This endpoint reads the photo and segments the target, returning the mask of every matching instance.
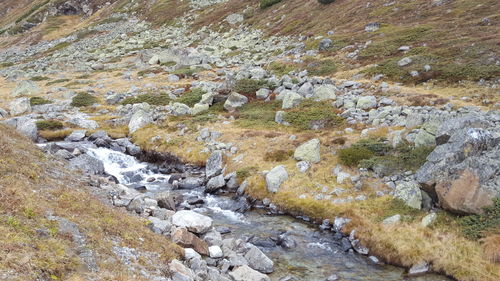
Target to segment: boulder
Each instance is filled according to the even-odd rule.
[[[270,95],[271,91],[267,89],[259,89],[256,93],[256,97],[259,99],[265,99]]]
[[[233,92],[234,93],[231,93],[225,102],[223,106],[227,111],[233,111],[242,106],[248,102],[248,98],[247,97],[237,93]]]
[[[139,110],[133,114],[130,120],[128,125],[129,131],[131,134],[142,128],[147,125],[153,122],[153,119],[150,113],[144,110]]]
[[[185,227],[190,231],[195,233],[200,234],[207,232],[212,226],[212,220],[210,217],[188,210],[182,210],[175,213],[172,217],[172,224],[179,227]]]
[[[87,154],[83,154],[79,156],[74,158],[69,161],[69,166],[74,169],[79,169],[84,171],[89,174],[93,174],[95,175],[100,174],[104,174],[104,171],[105,173],[103,162]]]
[[[85,138],[86,134],[86,130],[75,130],[77,131],[73,131],[70,135],[65,138],[65,141],[70,142],[77,142],[81,141]]]
[[[461,214],[482,213],[482,208],[492,204],[492,199],[500,196],[500,185],[498,180],[500,175],[500,129],[491,122],[479,122],[480,118],[471,116],[467,117],[448,120],[441,125],[436,135],[438,145],[427,158],[427,162],[416,172],[416,180],[421,183],[422,187],[434,200],[438,200],[442,208]],[[476,128],[468,126],[477,126]]]
[[[225,186],[225,182],[224,177],[222,174],[211,178],[206,185],[205,190],[205,192],[209,193],[213,193]]]
[[[9,104],[10,114],[11,116],[21,115],[25,113],[29,113],[31,111],[31,107],[29,98],[20,98],[13,101]]]
[[[234,14],[231,14],[226,17],[226,21],[231,25],[233,25],[242,22],[244,19],[243,15],[236,13],[232,13]]]
[[[190,114],[193,115],[197,115],[201,113],[209,110],[209,104],[204,104],[196,103],[190,110]]]
[[[205,170],[205,174],[207,178],[210,178],[219,175],[222,171],[223,160],[223,156],[222,151],[218,150],[212,153],[209,157],[206,164]]]
[[[327,50],[332,47],[333,43],[334,42],[331,39],[327,38],[324,39],[323,39],[319,42],[319,46],[318,47],[319,51],[323,51]]]
[[[194,281],[195,275],[192,270],[187,267],[175,258],[169,265],[169,270],[171,274],[171,277],[172,281]]]
[[[31,96],[38,95],[41,91],[41,90],[34,81],[27,80],[26,81],[22,81],[17,84],[15,88],[11,93],[13,97],[24,96]]]
[[[318,139],[312,139],[296,148],[296,149],[294,153],[294,158],[299,161],[306,161],[312,163],[316,163],[320,162],[321,158],[320,157],[320,140]]]
[[[174,211],[176,210],[176,207],[174,197],[169,191],[163,191],[155,194],[155,198],[159,207]]]
[[[171,113],[175,116],[180,116],[190,114],[191,110],[187,104],[176,102],[171,105]]]
[[[251,268],[263,273],[272,273],[274,270],[274,265],[273,261],[266,256],[259,248],[255,246],[250,244],[250,248],[246,253],[244,256],[248,262],[248,264]]]
[[[394,197],[398,198],[404,201],[407,206],[417,209],[421,209],[422,203],[422,194],[420,190],[420,185],[414,181],[409,182],[403,182],[397,185],[394,192]]]
[[[333,85],[326,84],[315,88],[313,96],[313,99],[320,101],[327,100],[335,100],[336,98],[336,94],[337,88]]]
[[[375,108],[377,105],[377,101],[375,97],[373,96],[363,96],[359,98],[356,105],[356,108],[362,109],[366,109]]]
[[[276,193],[279,189],[282,183],[288,179],[288,174],[284,166],[280,165],[275,167],[270,171],[266,174],[266,183],[267,189],[269,192]]]
[[[302,95],[299,94],[292,91],[287,91],[287,93],[283,98],[282,105],[282,109],[290,109],[295,107],[299,105],[303,99],[304,99]]]
[[[297,93],[301,95],[301,96],[305,98],[309,98],[313,95],[314,89],[313,84],[309,82],[305,82],[297,91]]]
[[[209,256],[209,247],[207,243],[186,229],[187,228],[180,227],[174,230],[171,235],[172,242],[173,242],[184,248],[191,248],[201,255]]]
[[[243,265],[238,267],[237,267],[230,272],[229,275],[236,281],[271,281],[271,279],[266,275],[254,270],[248,266],[247,265]]]
[[[3,123],[14,128],[19,132],[27,137],[33,141],[37,141],[37,127],[35,122],[33,119],[23,116],[24,117],[19,117],[8,119],[1,122]]]
[[[210,258],[215,258],[215,259],[224,257],[223,256],[223,254],[222,249],[218,246],[210,246],[208,250],[209,250],[209,254]]]

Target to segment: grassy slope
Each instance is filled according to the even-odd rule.
[[[80,280],[98,276],[102,280],[137,280],[133,273],[129,272],[125,266],[119,262],[112,252],[112,240],[117,241],[119,246],[134,248],[142,252],[149,251],[158,253],[162,256],[159,260],[165,263],[178,255],[179,249],[164,237],[154,234],[145,226],[145,222],[122,211],[106,205],[91,193],[84,179],[64,169],[63,164],[46,156],[25,138],[4,126],[0,125],[0,202],[0,272],[13,271],[17,273],[17,280],[33,280],[37,277],[41,277],[66,280]],[[58,225],[46,218],[48,213],[64,218],[77,224],[79,228],[87,237],[88,248],[93,251],[100,269],[98,273],[87,272],[82,266],[72,239],[63,233],[58,232]],[[50,232],[47,237],[39,236],[36,231],[40,229],[46,229]]]

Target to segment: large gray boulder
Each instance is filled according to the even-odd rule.
[[[326,84],[315,88],[313,96],[313,99],[320,101],[327,100],[335,100],[336,98],[336,94],[337,88],[333,85]]]
[[[23,97],[24,98],[20,98],[13,101],[9,104],[10,113],[12,116],[21,115],[25,113],[29,113],[31,111],[31,107],[29,98]]]
[[[500,196],[500,128],[499,124],[500,116],[496,113],[486,116],[469,116],[447,120],[440,127],[436,135],[437,147],[427,158],[427,162],[417,171],[416,178],[424,190],[437,200],[442,208],[461,214],[482,213],[482,207],[492,204],[492,199]]]
[[[171,105],[171,111],[174,116],[180,116],[190,114],[191,110],[190,110],[189,106],[183,103],[176,102]]]
[[[356,108],[362,109],[366,109],[375,108],[377,105],[377,101],[375,97],[373,96],[363,96],[359,98],[356,105]]]
[[[182,210],[175,213],[172,217],[172,224],[178,227],[184,227],[190,231],[197,234],[201,234],[205,233],[211,229],[213,220],[209,217],[189,210]]]
[[[3,123],[14,128],[19,132],[27,137],[33,141],[36,141],[37,137],[37,128],[36,124],[34,120],[28,117],[18,117],[9,119],[2,122]]]
[[[231,93],[225,102],[223,106],[227,111],[233,111],[242,106],[248,102],[248,98],[245,96],[234,92],[232,93]]]
[[[282,109],[290,109],[295,107],[299,105],[304,98],[303,96],[299,94],[292,91],[287,91],[287,93],[283,98],[282,105]]]
[[[267,189],[269,192],[276,193],[279,189],[282,183],[288,179],[288,174],[284,166],[280,165],[275,167],[270,171],[266,174],[266,183]]]
[[[295,152],[294,153],[294,158],[299,161],[306,161],[312,163],[316,163],[320,162],[321,158],[320,157],[320,143],[319,139],[312,139],[296,148]]]
[[[12,92],[11,95],[15,97],[22,96],[31,96],[38,95],[41,91],[41,90],[34,81],[26,80],[26,81],[22,81],[17,84],[15,88]]]
[[[104,174],[104,171],[105,173],[103,162],[87,154],[83,154],[70,160],[69,166],[74,169],[79,169],[89,174],[97,175],[98,174]]]
[[[129,133],[133,133],[151,123],[154,121],[149,111],[139,110],[133,114],[130,120],[128,125],[129,131]]]

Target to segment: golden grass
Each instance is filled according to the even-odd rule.
[[[25,138],[9,128],[0,125],[0,203],[0,270],[8,269],[17,273],[16,280],[33,280],[38,278],[64,280],[86,280],[90,279],[111,280],[145,280],[128,270],[126,266],[116,261],[117,257],[112,253],[113,241],[118,241],[118,246],[134,248],[142,252],[148,251],[159,253],[161,264],[165,264],[170,260],[179,256],[180,249],[164,237],[153,233],[145,225],[143,220],[130,215],[123,210],[114,208],[102,203],[88,188],[88,183],[79,175],[66,170],[63,163],[45,155]],[[66,219],[78,225],[79,230],[86,235],[87,247],[93,251],[100,270],[97,274],[85,270],[79,257],[73,241],[68,236],[58,232],[58,225],[45,217],[49,213]],[[49,232],[47,237],[37,235],[38,229],[45,229]]]
[[[74,131],[71,129],[66,129],[62,130],[58,130],[56,131],[44,130],[38,131],[38,135],[43,138],[47,140],[47,141],[51,141],[62,140],[71,134]]]

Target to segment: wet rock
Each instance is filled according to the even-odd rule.
[[[266,183],[267,189],[269,192],[276,193],[279,189],[282,183],[288,179],[288,174],[284,166],[280,165],[275,167],[270,171],[266,174]]]
[[[205,188],[205,192],[209,193],[213,193],[225,186],[225,182],[224,177],[222,174],[211,178],[207,183]]]
[[[174,230],[171,235],[171,238],[173,242],[185,248],[192,248],[198,253],[202,255],[209,256],[209,247],[207,243],[183,227],[179,227]]]
[[[320,143],[319,139],[313,139],[301,145],[295,150],[294,154],[294,158],[299,161],[306,161],[312,163],[316,163],[320,162]]]
[[[172,217],[172,222],[175,226],[188,228],[187,229],[190,231],[198,234],[202,234],[207,232],[212,226],[212,220],[211,218],[193,211],[186,210],[182,210],[175,213]]]
[[[222,160],[223,162],[222,155],[222,151],[218,150],[212,153],[208,159],[207,162],[205,169],[205,173],[207,178],[211,178],[218,175],[222,172],[222,164],[223,166]]]
[[[416,276],[421,275],[427,273],[430,269],[430,267],[428,263],[426,262],[421,262],[419,263],[414,265],[410,268],[408,272],[408,276]]]
[[[251,268],[263,273],[272,273],[274,270],[274,265],[273,261],[266,256],[259,248],[253,245],[251,245],[249,250],[248,251],[244,256],[248,262],[248,264]]]
[[[103,162],[91,156],[86,154],[83,154],[70,160],[69,165],[70,167],[74,169],[78,169],[82,170],[88,174],[95,174],[93,175],[101,174],[101,175],[105,173]]]
[[[271,279],[266,275],[254,270],[248,266],[247,265],[244,265],[237,267],[232,271],[228,274],[235,280],[233,281],[270,281]]]
[[[204,180],[201,178],[193,177],[189,177],[179,181],[178,186],[181,189],[192,189],[200,187],[204,185]]]
[[[176,207],[174,197],[169,191],[163,191],[155,194],[155,198],[157,201],[157,203],[160,208],[164,208],[169,210],[176,211]]]

